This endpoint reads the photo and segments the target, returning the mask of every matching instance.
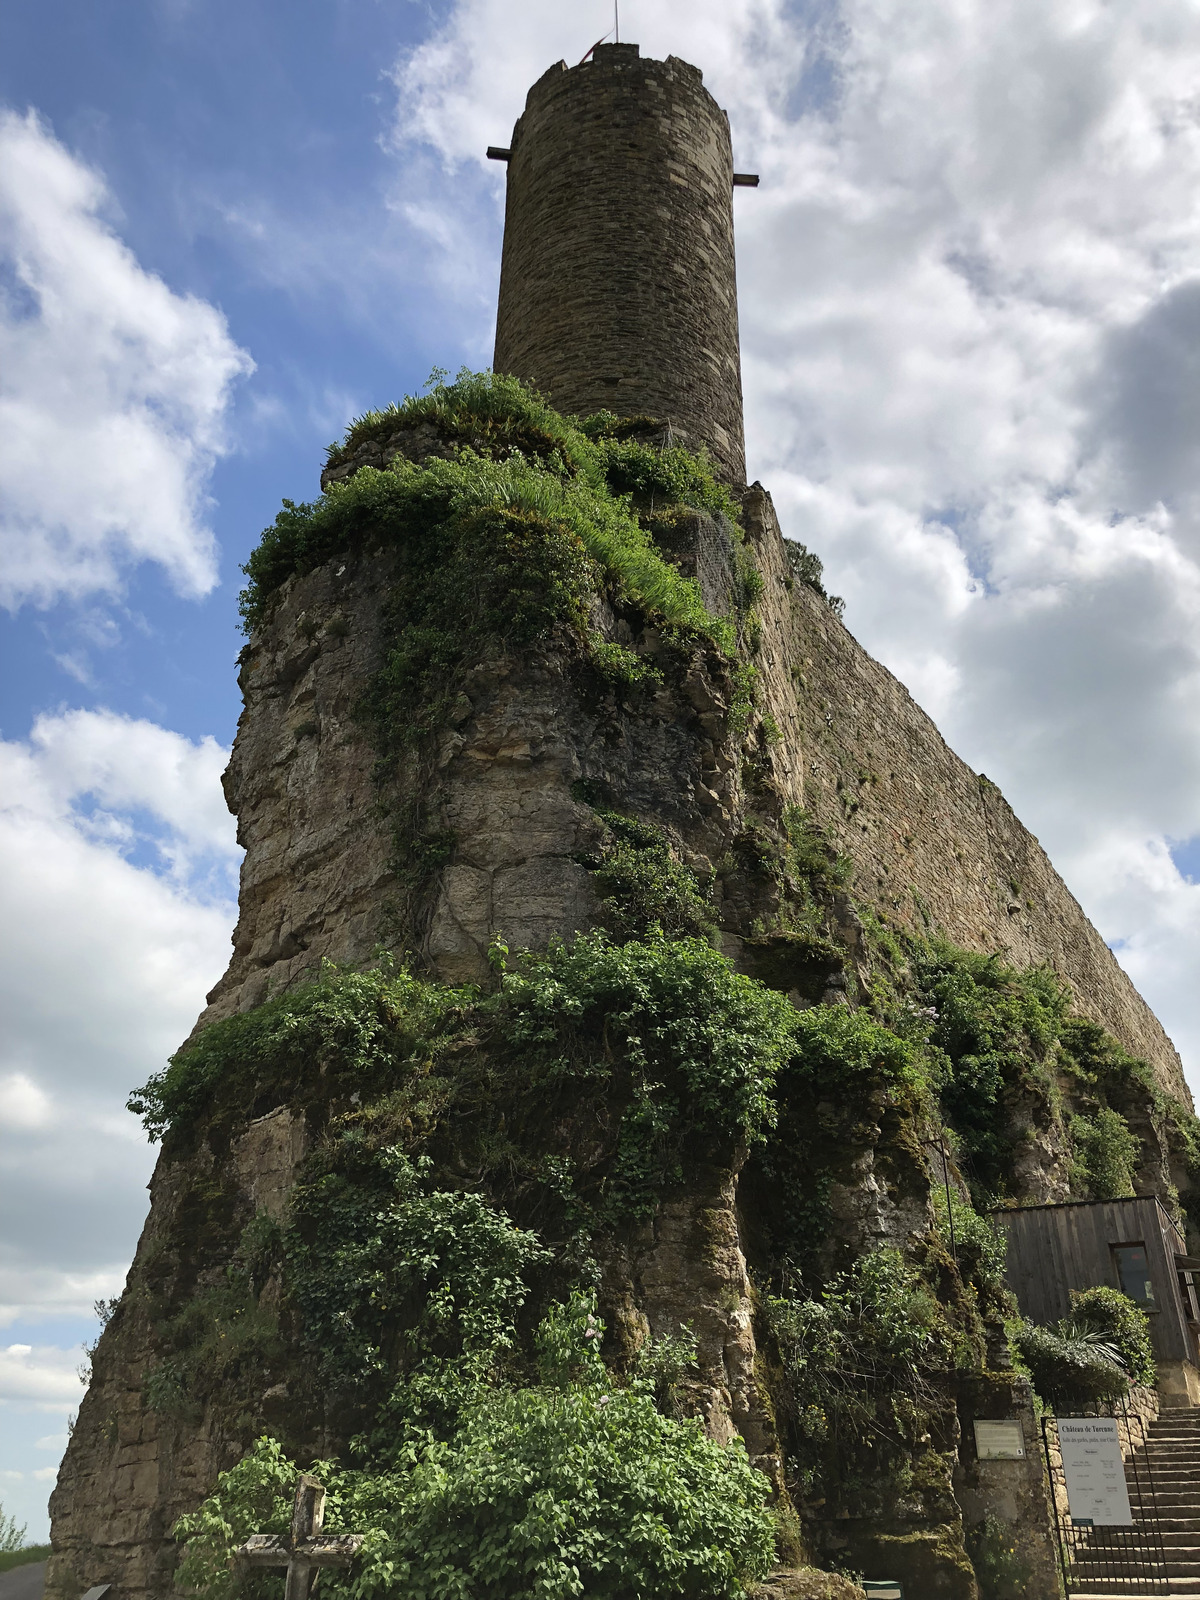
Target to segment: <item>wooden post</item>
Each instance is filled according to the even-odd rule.
[[[235,1553],[240,1570],[259,1567],[286,1567],[285,1600],[309,1600],[321,1568],[349,1566],[361,1547],[364,1535],[322,1535],[325,1495],[323,1484],[309,1474],[302,1474],[297,1487],[289,1536],[285,1538],[276,1535],[254,1534]]]

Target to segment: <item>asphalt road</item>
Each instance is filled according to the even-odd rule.
[[[43,1561],[21,1565],[0,1574],[0,1600],[42,1600],[47,1563]]]

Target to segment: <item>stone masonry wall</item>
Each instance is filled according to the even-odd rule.
[[[817,592],[790,578],[770,497],[756,484],[746,497],[748,533],[766,579],[764,647],[767,693],[786,737],[783,757],[808,809],[855,861],[853,894],[915,930],[932,929],[965,948],[999,953],[1019,965],[1047,963],[1071,984],[1080,1012],[1103,1024],[1133,1053],[1150,1061],[1163,1088],[1187,1105],[1192,1104],[1178,1055],[1162,1027],[1055,870],[1038,842],[1019,821],[997,787],[958,758],[897,679],[865,652]]]
[[[560,411],[583,415],[606,408],[622,415],[649,414],[666,419],[693,449],[705,443],[728,477],[740,483],[745,474],[732,211],[733,169],[728,119],[703,86],[700,70],[678,59],[641,60],[636,45],[605,45],[595,51],[594,59],[570,70],[561,61],[534,84],[512,136],[494,370],[514,374],[548,394]]]

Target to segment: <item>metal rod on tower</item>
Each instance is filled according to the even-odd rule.
[[[619,21],[619,0],[614,0],[614,34],[616,43],[620,44]]]

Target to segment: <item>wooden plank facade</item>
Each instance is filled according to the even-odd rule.
[[[1022,1314],[1042,1324],[1068,1315],[1070,1291],[1102,1286],[1122,1289],[1121,1272],[1140,1259],[1135,1253],[1138,1246],[1145,1249],[1145,1273],[1151,1289],[1142,1304],[1148,1315],[1154,1352],[1160,1366],[1181,1362],[1199,1367],[1196,1331],[1180,1282],[1180,1258],[1185,1258],[1186,1244],[1181,1232],[1156,1197],[1144,1197],[1110,1201],[1082,1202],[996,1210],[992,1213],[1007,1235],[1006,1280],[1016,1296]]]

